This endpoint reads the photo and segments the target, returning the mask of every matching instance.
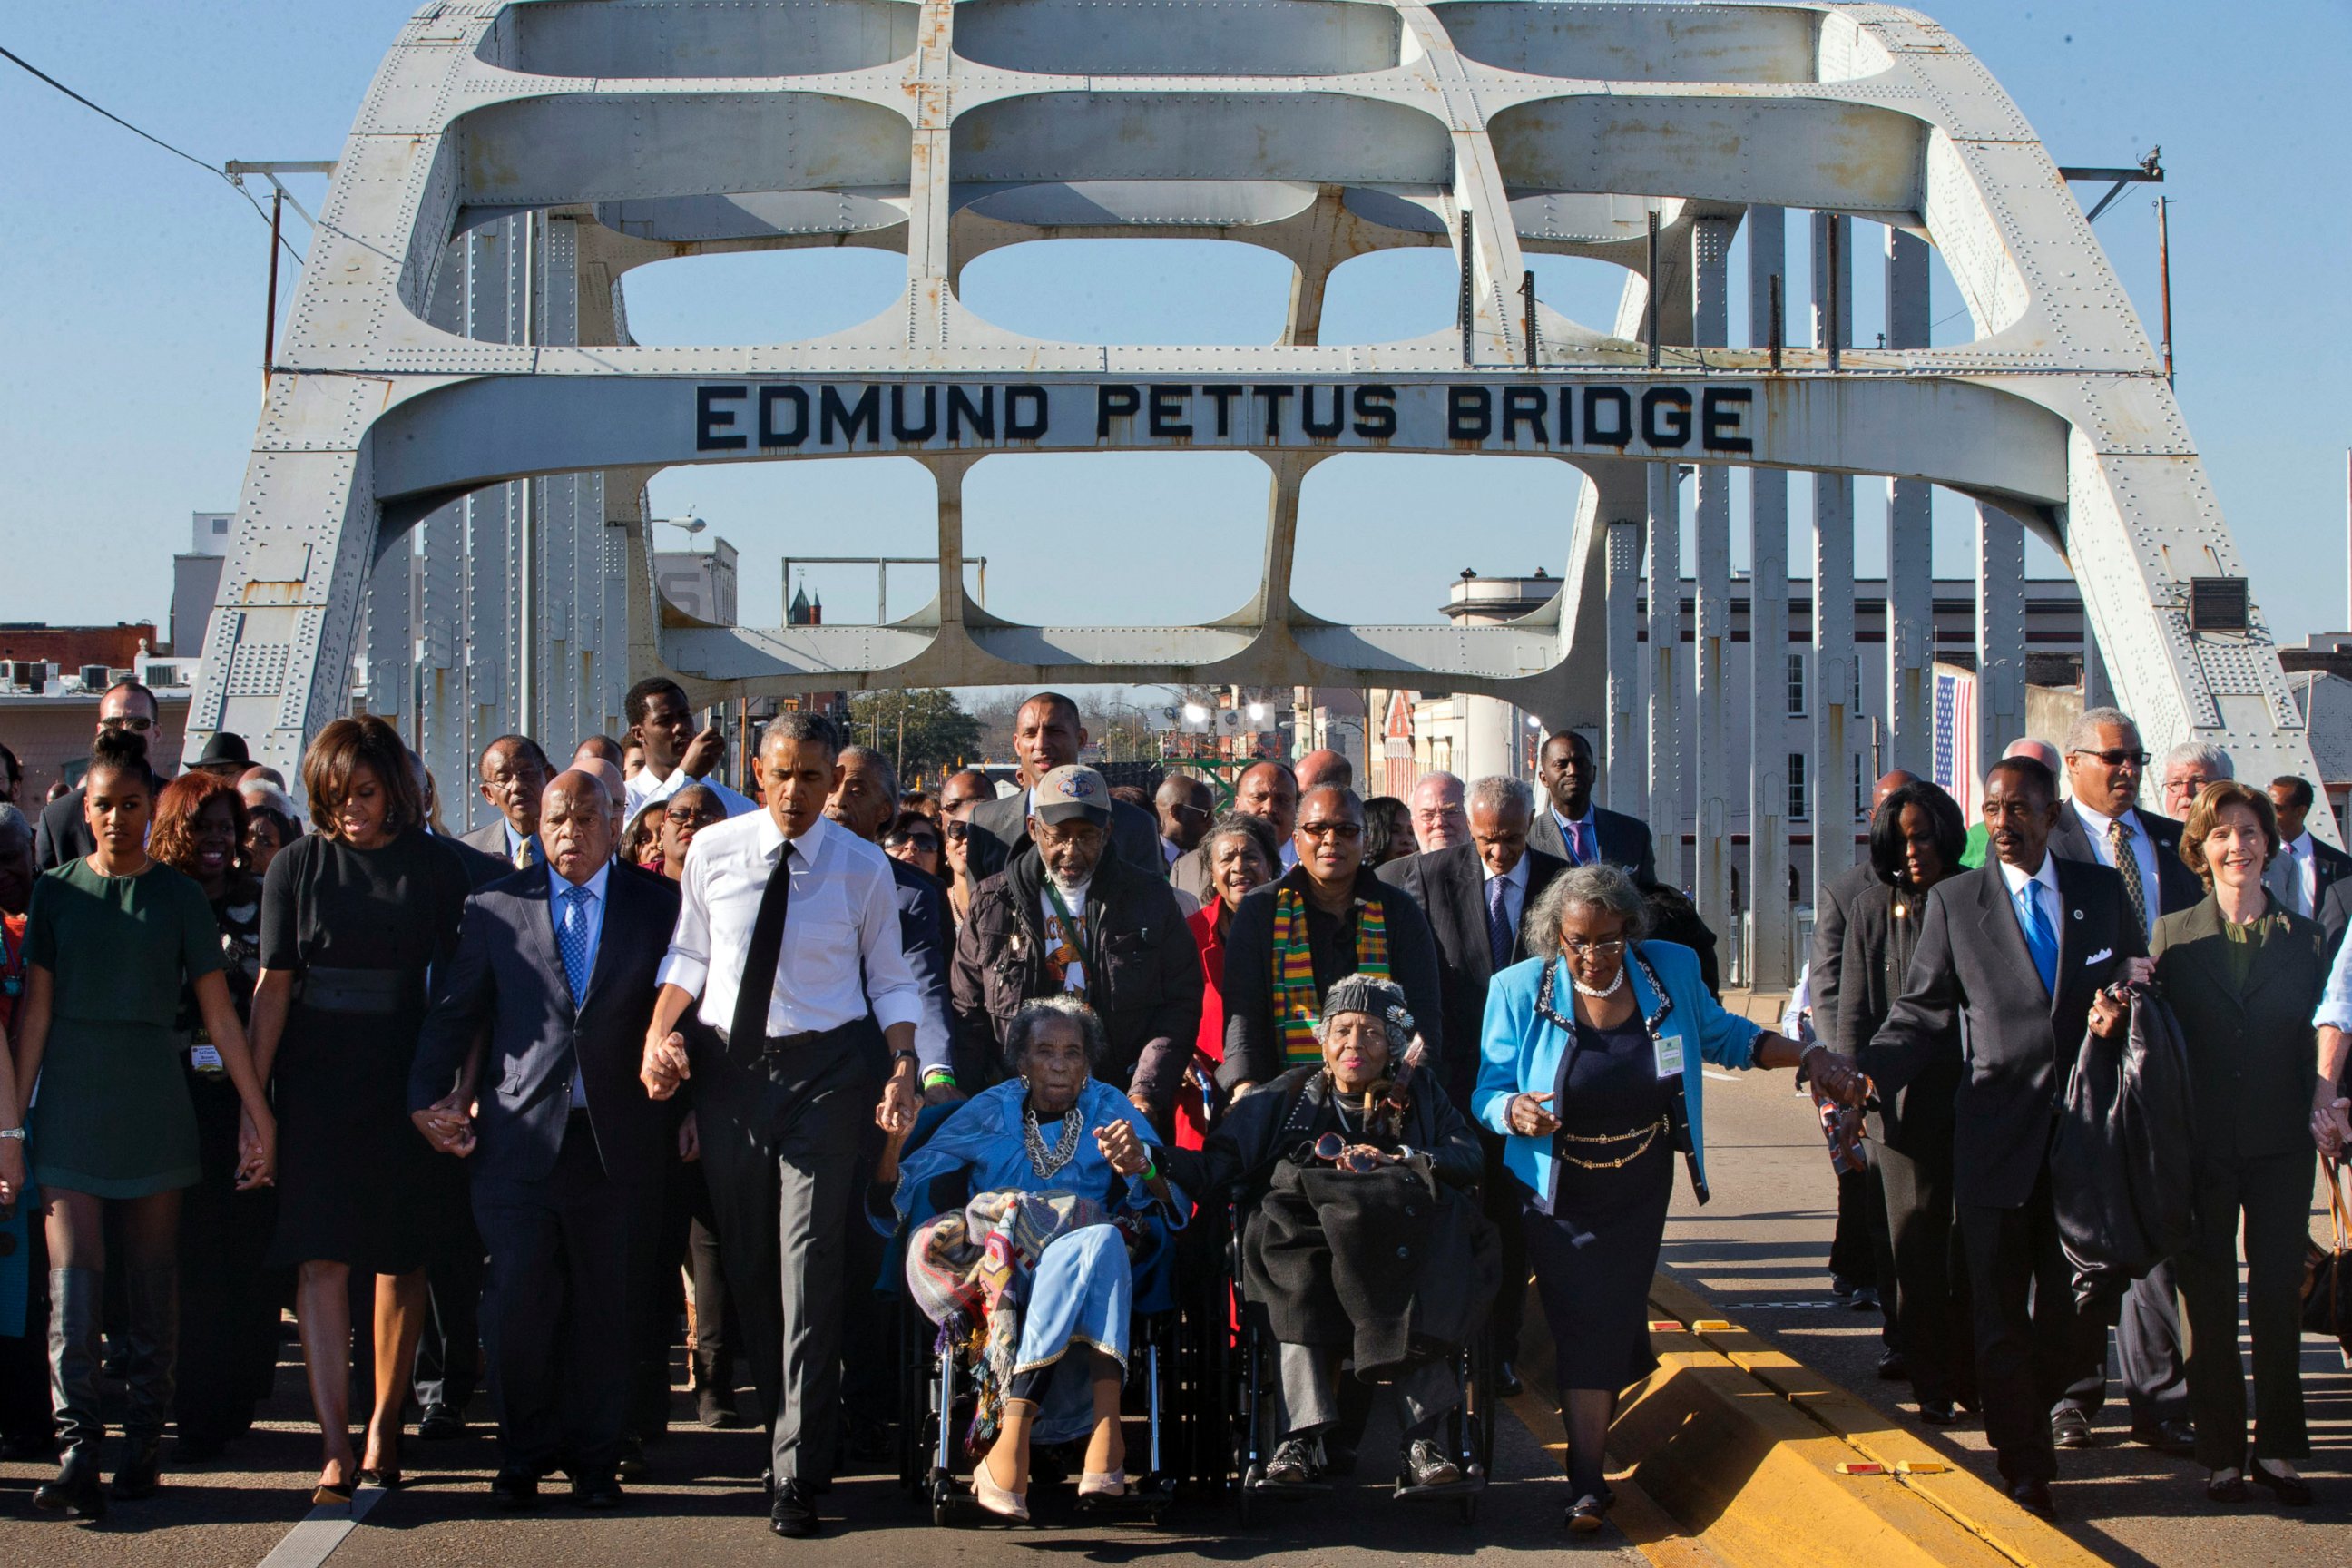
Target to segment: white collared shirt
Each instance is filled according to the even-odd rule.
[[[2023,911],[2020,905],[2019,894],[2028,882],[2038,883],[2043,890],[2041,896],[2043,911],[2049,918],[2053,940],[2057,937],[2063,907],[2055,868],[2055,857],[2045,851],[2041,868],[2030,876],[1995,856],[1993,862],[1998,866],[2010,899],[2012,912],[2018,920],[2021,936],[2026,932]]]
[[[837,1028],[871,1012],[881,1025],[921,1025],[924,1001],[903,952],[891,863],[880,849],[821,816],[791,845],[791,894],[766,1028],[771,1037]],[[656,978],[701,996],[698,1017],[718,1030],[730,1029],[759,904],[786,841],[771,814],[762,808],[707,827],[694,837],[684,867],[678,922]]]
[[[1480,858],[1483,876],[1481,888],[1482,919],[1493,895],[1491,885],[1498,879],[1506,884],[1502,896],[1504,918],[1516,941],[1525,906],[1526,890],[1530,878],[1529,857],[1523,851],[1512,868],[1498,878]]]
[[[689,784],[698,784],[710,790],[719,799],[730,818],[759,811],[758,804],[713,778],[695,779],[681,768],[674,769],[666,778],[656,779],[649,768],[641,770],[625,787],[624,822],[632,821],[648,803],[667,800]]]
[[[2161,910],[2159,876],[2154,844],[2138,812],[2132,809],[2128,824],[2133,836],[2129,843],[2139,874],[2143,907],[2140,912],[2140,931],[2151,934]],[[2110,818],[2076,797],[2071,797],[2070,805],[2075,811],[2098,863],[2116,869],[2109,832]]]
[[[2295,913],[2309,917],[2316,915],[2315,859],[2312,837],[2306,831],[2284,847],[2280,866],[2286,884],[2287,900]]]
[[[601,864],[586,883],[576,885],[588,894],[580,910],[584,925],[586,940],[583,980],[583,994],[588,978],[593,977],[599,948],[611,863]],[[562,961],[562,929],[572,901],[566,896],[576,886],[560,873],[550,861],[547,868],[551,891],[550,909],[560,968]],[[576,1108],[587,1105],[583,1077],[575,1061],[572,1078],[570,1102]],[[509,838],[514,837],[509,826]]]

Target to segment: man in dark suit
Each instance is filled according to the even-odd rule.
[[[46,871],[94,853],[96,846],[84,817],[85,789],[79,785],[46,805],[39,814],[35,837],[35,849],[38,870]],[[150,745],[149,765],[159,784],[166,775],[156,772],[152,750],[161,739],[160,709],[152,691],[139,681],[126,679],[112,685],[100,698],[96,733],[116,731],[137,734]]]
[[[546,855],[537,837],[540,800],[553,770],[538,742],[521,734],[506,734],[492,740],[480,754],[478,771],[480,795],[497,815],[493,820],[459,838],[462,844],[504,860],[517,870],[545,862]]]
[[[2050,854],[2049,839],[2062,809],[2049,770],[2029,758],[1997,762],[1986,779],[1983,809],[1995,861],[1932,889],[1904,994],[1860,1058],[1882,1091],[1898,1091],[1965,1050],[1969,1066],[1955,1100],[1955,1199],[1975,1312],[1978,1387],[1987,1429],[2011,1498],[2045,1519],[2053,1514],[2053,1408],[2105,1330],[2077,1316],[2056,1223],[2048,1168],[2059,1103],[2085,1027],[2112,1037],[2126,1025],[2127,1010],[2103,990],[2146,969],[2146,945],[2115,871]]]
[[[2274,779],[2267,789],[2277,816],[2281,848],[2265,877],[2272,893],[2295,913],[2320,919],[2336,887],[2352,878],[2352,856],[2317,840],[2307,830],[2307,818],[2316,798],[2312,783],[2294,774]],[[2340,927],[2330,931],[2330,952],[2340,940]]]
[[[517,873],[470,896],[455,956],[423,1028],[409,1089],[419,1130],[443,1152],[470,1157],[475,1218],[489,1249],[489,1272],[482,1315],[501,1451],[492,1495],[509,1509],[535,1502],[540,1478],[559,1467],[569,1473],[576,1503],[604,1509],[622,1501],[616,1474],[629,1413],[631,1349],[638,1318],[649,1306],[669,1118],[636,1080],[660,963],[680,905],[676,885],[612,859],[609,795],[601,780],[576,770],[558,776],[544,793],[539,824],[550,866]],[[479,1067],[467,1062],[480,1038]]]
[[[971,811],[968,860],[976,879],[997,874],[1029,840],[1030,795],[1039,779],[1055,769],[1076,764],[1088,738],[1074,700],[1059,692],[1041,692],[1028,699],[1016,712],[1014,744],[1019,760],[1021,792],[982,803]],[[1168,873],[1153,814],[1121,802],[1112,802],[1109,835],[1112,850],[1130,866],[1161,878]]]
[[[1489,984],[1496,973],[1529,955],[1527,916],[1550,882],[1569,868],[1565,861],[1528,846],[1535,812],[1532,790],[1523,781],[1493,775],[1474,781],[1466,796],[1472,842],[1391,861],[1377,872],[1381,881],[1411,891],[1428,918],[1439,955],[1446,1052],[1442,1080],[1456,1109],[1468,1105],[1476,1077],[1482,1026]],[[1491,1309],[1502,1387],[1507,1395],[1519,1389],[1515,1366],[1528,1276],[1520,1206],[1501,1165],[1505,1139],[1480,1128],[1488,1169],[1482,1191],[1485,1210],[1501,1234],[1505,1287]]]
[[[1286,763],[1268,758],[1251,764],[1235,780],[1231,813],[1258,817],[1271,824],[1281,847],[1279,862],[1272,868],[1278,876],[1296,864],[1296,851],[1292,839],[1300,798],[1295,776]],[[1204,847],[1197,846],[1173,862],[1167,874],[1171,886],[1189,902],[1188,910],[1206,906],[1216,898]]]
[[[1538,812],[1529,837],[1530,847],[1576,866],[1599,860],[1621,866],[1632,873],[1637,884],[1646,889],[1656,881],[1654,855],[1650,828],[1638,818],[1593,805],[1591,794],[1598,777],[1598,766],[1587,741],[1575,731],[1563,731],[1548,738],[1539,754],[1539,778],[1549,797],[1547,808]]]
[[[2140,809],[2137,804],[2149,760],[2134,720],[2112,707],[2088,710],[2071,726],[2064,747],[2069,798],[2049,845],[2060,858],[2099,863],[2118,872],[2144,938],[2161,916],[2194,907],[2205,897],[2202,883],[2179,857],[2180,822]],[[2130,1288],[2116,1325],[2116,1361],[2131,1413],[2133,1439],[2184,1457],[2194,1449],[2175,1270],[2168,1260]],[[2074,1415],[2064,1421],[2058,1437],[2062,1447],[2089,1447],[2089,1423],[2105,1403],[2106,1357],[2103,1343],[2063,1404]]]

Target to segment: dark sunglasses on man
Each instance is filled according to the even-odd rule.
[[[2094,757],[2109,768],[2122,768],[2126,767],[2145,768],[2150,760],[2150,753],[2143,750],[2116,748],[2101,751],[2079,749],[2071,755]]]

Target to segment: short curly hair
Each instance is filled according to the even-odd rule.
[[[2219,825],[2222,811],[2231,805],[2242,805],[2252,812],[2263,828],[2265,844],[2265,868],[2277,858],[2282,847],[2274,805],[2264,792],[2231,779],[2221,779],[2207,784],[2195,799],[2184,823],[2179,847],[2179,858],[2198,875],[2210,891],[2215,879],[2203,853],[2204,843]]]
[[[1567,910],[1573,906],[1587,906],[1616,913],[1623,920],[1625,939],[1637,942],[1647,933],[1650,924],[1650,904],[1630,873],[1622,868],[1606,862],[1593,862],[1557,875],[1538,898],[1523,921],[1529,951],[1548,960],[1560,956],[1561,927]]]
[[[1108,1051],[1108,1038],[1098,1015],[1087,1004],[1066,994],[1033,999],[1023,1004],[1007,1025],[1003,1053],[1007,1068],[1017,1077],[1040,1027],[1052,1019],[1069,1021],[1079,1030],[1090,1072],[1100,1064]]]

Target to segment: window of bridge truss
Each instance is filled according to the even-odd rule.
[[[793,584],[822,604],[824,625],[872,625],[877,607],[877,568],[871,563],[811,564],[807,556],[937,556],[936,486],[928,471],[912,458],[876,457],[823,461],[775,461],[672,467],[656,474],[647,488],[653,548],[660,552],[711,552],[721,540],[736,551],[738,622],[764,628],[784,624],[788,594],[782,577],[785,558],[794,556]],[[921,609],[936,594],[936,566],[899,565],[888,567],[888,616],[898,621]],[[690,521],[707,525],[698,531],[672,524]]]
[[[1061,239],[1027,242],[984,253],[962,269],[958,297],[968,310],[1003,329],[1050,341],[1139,345],[1257,345],[1279,342],[1287,318],[1294,269],[1286,258],[1256,246],[1217,240],[1152,238]]]
[[[896,307],[906,289],[906,258],[894,251],[851,247],[689,256],[635,268],[624,275],[621,285],[630,335],[636,343],[664,346],[724,346],[798,342],[842,331]]]
[[[1484,577],[1559,577],[1564,571],[1581,479],[1568,464],[1547,458],[1418,454],[1342,453],[1310,469],[1302,487],[1292,595],[1300,608],[1333,621],[1361,624],[1444,624],[1448,595],[1465,568]]]

